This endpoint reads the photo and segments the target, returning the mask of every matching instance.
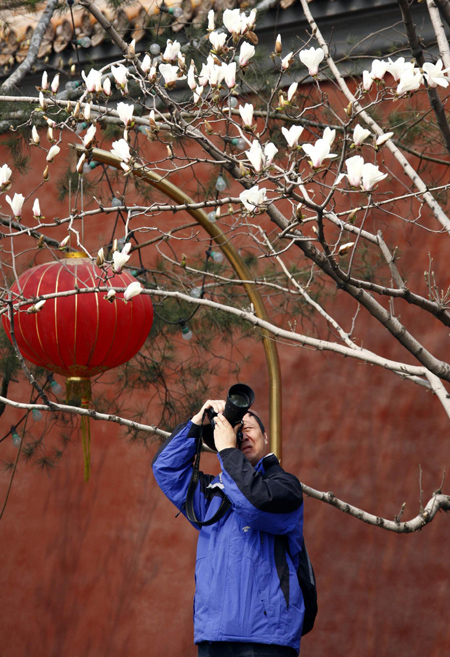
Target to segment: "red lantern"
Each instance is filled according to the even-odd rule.
[[[82,293],[48,299],[39,312],[31,313],[26,312],[33,304],[23,306],[14,313],[14,332],[18,347],[25,359],[54,372],[67,377],[67,398],[80,397],[82,406],[88,406],[91,398],[89,378],[129,361],[141,348],[150,331],[153,320],[153,306],[148,295],[137,295],[126,304],[120,292],[112,302],[105,299],[105,292]],[[26,299],[35,299],[42,295],[105,286],[126,288],[134,279],[127,271],[116,274],[105,283],[104,273],[83,254],[76,252],[68,255],[65,259],[40,265],[24,272],[11,288],[12,293]],[[85,478],[89,478],[89,426],[86,418],[82,417],[83,438],[85,450]],[[10,339],[9,318],[3,314],[3,325]]]

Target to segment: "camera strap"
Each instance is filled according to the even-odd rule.
[[[200,527],[212,525],[220,520],[231,506],[231,502],[220,489],[219,493],[223,498],[219,508],[212,518],[205,521],[198,520],[195,514],[194,507],[194,497],[196,489],[198,485],[200,460],[202,445],[203,421],[202,421],[201,433],[197,443],[197,449],[191,480],[187,491],[185,508],[186,510],[186,515],[190,522],[194,523]]]

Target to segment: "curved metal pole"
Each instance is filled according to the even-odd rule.
[[[132,170],[134,175],[145,180],[154,187],[179,204],[186,204],[186,210],[202,227],[211,236],[227,258],[237,275],[242,281],[250,281],[252,276],[245,263],[237,251],[217,225],[209,221],[205,212],[201,209],[192,209],[188,207],[195,202],[179,188],[146,167],[135,165]],[[262,334],[269,376],[270,449],[281,460],[282,443],[281,408],[281,374],[277,347],[275,341],[271,338],[269,333],[263,329]],[[243,285],[258,317],[263,320],[270,321],[262,298],[255,286],[247,282],[243,282]],[[108,151],[94,148],[88,153],[91,159],[121,169],[121,160]],[[84,152],[84,147],[75,144],[75,151]]]

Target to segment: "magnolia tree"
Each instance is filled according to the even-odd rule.
[[[120,291],[131,304],[135,295],[150,294],[155,304],[178,303],[187,311],[183,320],[171,318],[188,339],[192,334],[185,316],[201,325],[207,313],[239,320],[239,331],[255,326],[276,340],[341,355],[382,368],[433,392],[450,419],[450,401],[445,384],[450,381],[450,366],[422,344],[420,333],[399,316],[409,307],[441,324],[444,335],[450,325],[449,292],[441,291],[433,269],[405,281],[392,238],[393,230],[408,230],[418,242],[423,234],[445,240],[450,229],[445,202],[446,185],[442,167],[448,167],[450,132],[443,105],[450,78],[450,49],[436,4],[427,3],[438,46],[433,55],[423,51],[410,16],[408,2],[399,2],[405,27],[405,43],[387,57],[358,59],[356,73],[343,75],[305,0],[300,2],[311,29],[296,51],[285,52],[282,33],[275,41],[270,59],[258,57],[257,11],[225,10],[222,15],[209,11],[205,32],[182,45],[176,39],[152,45],[148,53],[135,53],[135,44],[125,42],[90,0],[81,0],[123,52],[122,58],[99,69],[81,70],[80,80],[69,85],[70,100],[59,91],[59,75],[44,75],[35,97],[7,95],[4,100],[13,108],[15,130],[27,132],[30,145],[45,155],[44,182],[52,166],[77,148],[72,170],[71,206],[67,216],[52,220],[49,209],[40,206],[39,189],[30,191],[21,177],[6,164],[0,167],[1,221],[9,240],[3,243],[1,313],[40,313],[53,294],[30,299],[10,288],[18,273],[19,237],[26,235],[54,257],[58,249],[84,251],[104,272],[94,289],[105,291],[105,302],[118,303],[114,296]],[[48,395],[18,351],[17,355],[36,394],[32,405],[2,395],[0,403],[22,409],[71,417],[85,414],[144,432],[164,434],[160,427],[110,414],[60,403]],[[157,219],[200,210],[221,230],[226,242],[247,253],[251,276],[242,282],[221,259],[221,251],[190,223],[180,222],[173,228]],[[438,491],[415,518],[405,522],[385,520],[305,485],[305,492],[365,521],[396,532],[412,532],[431,522],[439,509],[450,509],[450,497]],[[357,313],[366,313],[371,325],[390,332],[395,360],[371,349],[366,335],[358,333]],[[170,180],[175,176],[179,187],[186,180],[191,195],[178,202],[146,196],[140,181]],[[122,217],[109,244],[96,244],[96,236],[82,223],[96,215]],[[242,291],[242,284],[255,287],[275,305],[270,319],[260,317]],[[133,267],[136,280],[124,290],[107,285],[110,277],[129,265],[133,251],[139,254],[140,268]],[[343,326],[339,306],[328,292],[338,288],[338,298],[349,297],[353,314]],[[194,258],[195,247],[207,245],[205,264]],[[33,223],[26,226],[21,216],[27,206],[32,207]],[[97,182],[88,176],[97,165],[102,172]],[[91,194],[89,207],[83,204],[83,194]],[[59,239],[50,236],[55,228]]]

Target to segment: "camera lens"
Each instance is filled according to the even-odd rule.
[[[229,396],[229,401],[236,406],[240,408],[245,408],[250,406],[250,401],[247,395],[243,394],[233,394]]]

